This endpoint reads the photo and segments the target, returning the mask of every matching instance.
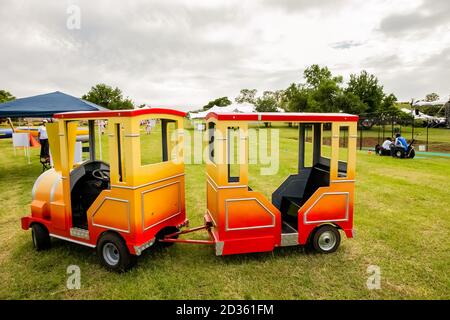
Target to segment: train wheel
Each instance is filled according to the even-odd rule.
[[[116,234],[112,233],[105,233],[100,239],[97,246],[97,254],[100,260],[101,264],[109,270],[117,272],[124,272],[128,270],[133,267],[136,261],[136,256],[130,254],[123,239]]]
[[[46,227],[41,224],[37,223],[36,223],[32,225],[32,238],[33,244],[36,250],[39,251],[49,249],[51,244],[49,233]]]
[[[156,242],[159,247],[168,247],[173,245],[175,243],[171,242],[161,242],[160,240],[164,238],[167,235],[180,231],[180,229],[174,226],[168,226],[170,227],[166,227],[159,231],[156,237],[157,242]],[[177,235],[171,238],[177,239],[178,237],[178,235]]]
[[[336,251],[340,244],[340,239],[341,241],[340,234],[338,229],[330,225],[326,225],[319,228],[314,234],[312,241],[312,245],[315,250],[320,253],[331,253]]]

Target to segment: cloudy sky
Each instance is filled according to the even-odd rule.
[[[450,96],[450,0],[325,0],[195,1],[167,0],[163,1],[13,0],[2,0],[0,11],[0,89],[5,89],[20,97],[59,90],[77,96],[86,93],[92,85],[102,82],[118,87],[137,104],[145,103],[151,105],[192,109],[205,104],[211,99],[222,96],[236,97],[241,88],[256,88],[261,91],[286,88],[290,83],[301,81],[303,69],[312,64],[327,65],[334,73],[343,75],[346,80],[350,74],[366,69],[377,76],[387,91],[395,93],[400,100],[423,97],[430,92],[437,92],[443,97]],[[80,11],[80,28],[75,24],[77,7]]]

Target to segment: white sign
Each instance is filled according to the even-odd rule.
[[[16,153],[16,147],[23,147],[25,156],[28,158],[28,162],[30,165],[30,153],[29,149],[30,145],[30,137],[29,133],[13,133],[12,136],[14,152],[15,155]]]
[[[28,147],[30,146],[29,135],[28,133],[14,133],[12,134],[13,142],[13,146],[16,147]]]

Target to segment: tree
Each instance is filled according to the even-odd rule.
[[[203,107],[203,110],[207,110],[214,106],[224,107],[225,106],[231,105],[232,103],[229,99],[229,98],[225,96],[225,97],[218,98],[209,102],[208,104]]]
[[[439,96],[437,93],[429,93],[431,94],[427,94],[425,100],[428,102],[433,102],[439,100],[440,97]]]
[[[396,106],[397,99],[396,96],[392,93],[384,97],[380,107],[378,111],[380,114],[393,116],[395,115],[400,115],[400,111]]]
[[[281,99],[281,106],[285,111],[292,112],[303,112],[307,110],[308,106],[309,92],[301,85],[293,83],[285,90],[284,89],[283,95]]]
[[[337,110],[343,112],[353,114],[359,114],[364,113],[367,107],[367,105],[362,102],[359,98],[359,97],[350,92],[342,92],[341,94],[337,96],[334,102]]]
[[[338,111],[335,102],[336,98],[340,95],[342,91],[340,87],[338,82],[333,79],[328,79],[330,80],[325,80],[321,82],[317,88],[311,92],[311,96],[312,100],[310,100],[310,108],[309,106],[310,111],[319,112],[334,112]]]
[[[269,91],[265,91],[262,96],[256,99],[255,104],[255,110],[258,112],[276,112],[277,110],[277,100],[275,95],[274,92]]]
[[[342,83],[342,76],[333,77],[331,71],[326,67],[321,67],[315,64],[305,69],[303,74],[306,81],[306,86],[312,89],[317,89],[322,84],[326,82],[334,82],[338,84]]]
[[[241,93],[234,99],[238,103],[248,103],[255,104],[257,89],[243,89],[239,92]]]
[[[133,103],[131,99],[127,98],[124,99],[122,95],[122,91],[117,87],[113,89],[112,87],[105,84],[98,84],[93,86],[88,93],[82,96],[82,99],[86,100],[112,110],[133,109]]]
[[[277,112],[278,103],[277,100],[277,96],[275,92],[269,91],[265,91],[262,96],[257,98],[255,102],[255,110],[258,112]],[[269,122],[265,122],[265,127],[269,127]]]
[[[350,80],[347,87],[345,91],[348,93],[351,93],[357,96],[361,101],[367,105],[367,108],[366,112],[371,113],[377,112],[380,107],[384,97],[383,86],[378,84],[378,79],[373,75],[367,73],[364,69],[359,75],[353,74],[350,76]]]
[[[0,90],[0,103],[3,103],[9,101],[16,99],[15,98],[11,93],[5,90]]]
[[[342,90],[340,86],[343,80],[341,76],[333,76],[330,70],[326,67],[321,67],[318,65],[313,65],[305,69],[304,73],[304,77],[306,80],[306,89],[309,89],[309,96],[307,110],[317,112],[330,112],[337,111],[335,104],[335,100]]]

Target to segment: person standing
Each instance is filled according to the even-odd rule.
[[[48,120],[43,120],[43,121],[39,127],[38,130],[38,138],[41,145],[40,158],[48,158],[49,156],[49,148],[48,137],[45,125],[46,125],[47,121]]]

